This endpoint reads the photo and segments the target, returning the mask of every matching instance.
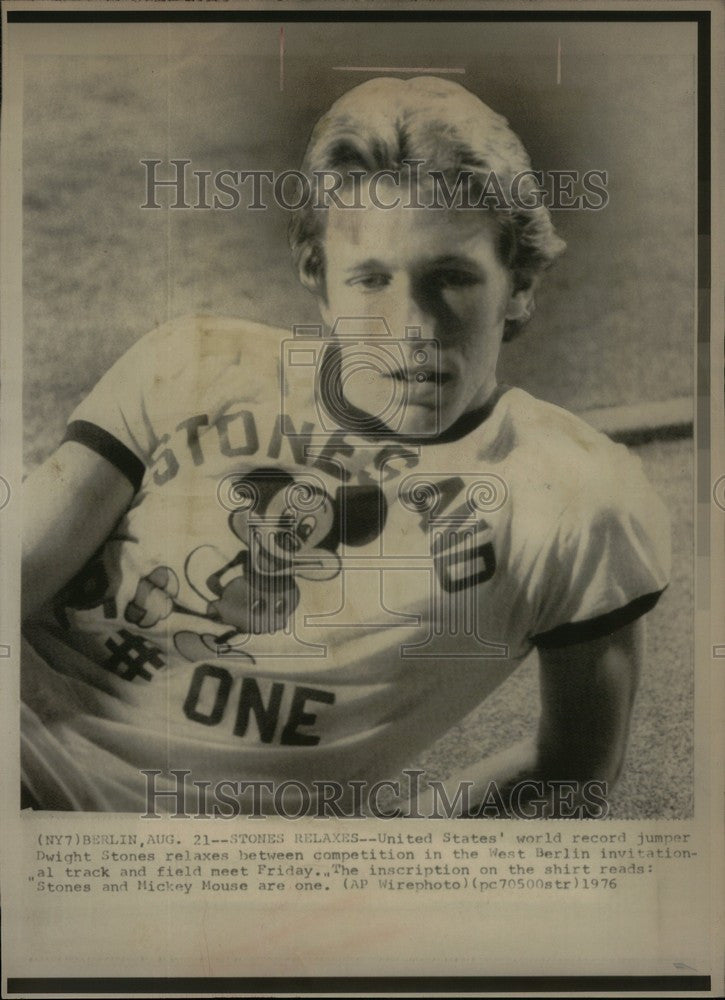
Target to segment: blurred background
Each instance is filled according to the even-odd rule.
[[[569,249],[543,282],[534,318],[518,341],[504,347],[499,377],[578,413],[597,407],[667,400],[692,394],[695,333],[696,41],[694,26],[683,23],[603,23],[285,24],[282,82],[279,23],[112,26],[109,45],[82,26],[62,26],[37,55],[25,56],[23,157],[24,417],[26,468],[31,469],[58,444],[69,412],[117,357],[150,328],[174,316],[195,312],[237,315],[281,327],[317,320],[316,304],[292,271],[286,240],[287,212],[271,206],[268,211],[144,210],[146,176],[141,159],[160,159],[159,176],[167,176],[170,158],[191,159],[189,170],[286,170],[298,167],[313,123],[340,94],[380,71],[350,72],[338,67],[441,67],[466,71],[450,75],[508,118],[539,170],[605,170],[610,200],[603,211],[555,211],[554,220]],[[667,503],[673,517],[673,581],[650,618],[650,657],[638,703],[627,771],[613,799],[615,816],[686,816],[692,811],[692,440],[653,441],[638,449],[650,478]],[[442,773],[529,731],[537,712],[535,665],[530,662],[425,759],[431,774]]]

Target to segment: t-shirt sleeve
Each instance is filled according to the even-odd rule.
[[[174,399],[184,399],[190,366],[189,354],[196,326],[193,317],[169,322],[155,329],[135,343],[106,373],[70,416],[63,441],[79,442],[107,459],[127,477],[135,490],[139,488],[151,456],[171,423],[175,411]]]
[[[609,634],[639,617],[654,607],[670,579],[670,516],[643,474],[640,460],[633,454],[619,468],[621,475],[610,475],[606,482],[593,483],[564,508],[542,554],[537,613],[531,640],[539,647],[553,648],[591,640]]]

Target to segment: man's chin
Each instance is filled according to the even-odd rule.
[[[423,437],[435,437],[446,429],[446,422],[439,408],[432,406],[408,405],[396,422],[396,432],[402,436]]]

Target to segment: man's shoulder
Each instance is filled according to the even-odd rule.
[[[218,383],[234,383],[244,392],[244,386],[266,382],[277,377],[282,341],[289,335],[287,331],[240,317],[190,314],[173,318],[157,326],[139,340],[127,357],[127,364],[142,367],[150,391],[163,393],[166,383],[176,398],[186,392],[192,397],[201,397]]]
[[[548,451],[566,449],[578,453],[582,460],[597,459],[602,453],[618,448],[611,439],[588,423],[586,419],[556,404],[540,399],[517,387],[511,387],[503,398],[507,404],[507,416],[512,420],[520,446],[542,448]]]
[[[509,433],[511,450],[519,452],[521,458],[535,463],[537,467],[563,475],[579,472],[595,478],[617,474],[625,467],[631,465],[631,454],[628,449],[588,423],[586,419],[552,403],[539,399],[520,389],[513,388],[506,395],[507,406],[504,419]]]
[[[510,477],[512,532],[518,540],[519,553],[530,543],[540,546],[532,579],[546,580],[549,591],[542,604],[563,602],[542,632],[569,621],[586,620],[625,606],[630,601],[659,591],[668,583],[670,563],[670,523],[667,509],[648,480],[639,456],[574,414],[519,391],[511,391],[507,415],[511,428]],[[589,594],[586,605],[566,607],[566,601],[579,594]]]
[[[567,510],[590,518],[605,517],[610,513],[645,507],[654,500],[654,492],[644,473],[640,458],[622,444],[616,442],[578,416],[554,404],[538,399],[519,389],[511,389],[506,395],[506,409],[501,425],[508,437],[508,463],[513,485],[526,492],[534,503],[541,503],[545,497],[550,512]]]
[[[206,356],[235,353],[252,350],[256,353],[273,350],[278,352],[281,341],[290,336],[290,331],[241,317],[194,313],[175,317],[153,328],[142,340],[150,347],[178,348],[191,350]]]

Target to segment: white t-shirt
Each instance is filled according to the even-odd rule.
[[[315,373],[324,344],[311,342],[304,365],[288,379],[289,333],[237,319],[196,317],[167,323],[142,339],[112,368],[70,418],[67,436],[101,453],[126,474],[137,492],[130,508],[97,555],[57,598],[54,617],[28,628],[24,666],[24,780],[44,807],[144,811],[147,780],[141,769],[187,769],[190,781],[251,780],[383,780],[396,774],[490,693],[535,645],[561,646],[605,634],[649,610],[669,580],[668,516],[642,473],[640,460],[574,416],[515,388],[500,387],[484,409],[466,415],[439,438],[418,441],[330,428],[316,405]]]

